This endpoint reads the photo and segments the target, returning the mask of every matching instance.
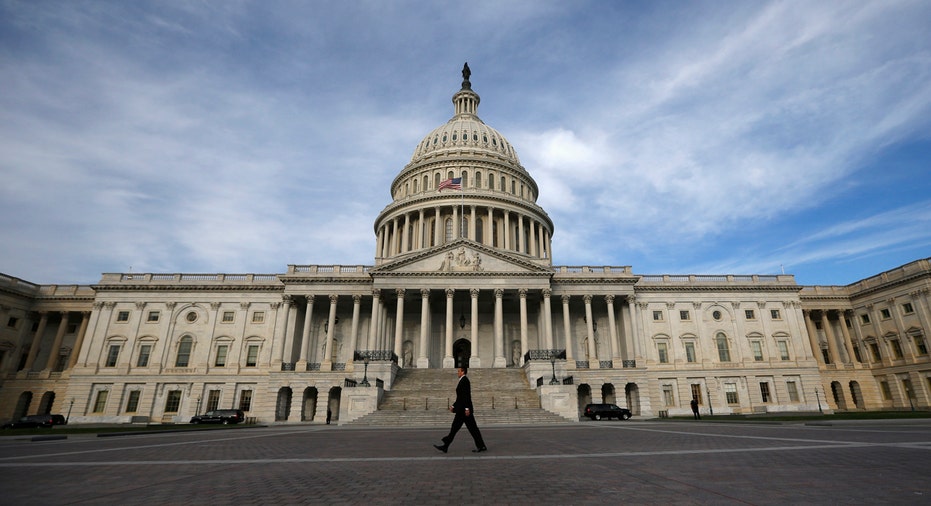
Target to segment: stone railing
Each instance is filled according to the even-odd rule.
[[[543,349],[541,350],[528,350],[524,357],[525,362],[537,360],[548,361],[555,359],[560,360],[566,360],[566,349]]]

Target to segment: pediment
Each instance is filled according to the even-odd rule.
[[[466,239],[462,239],[439,247],[430,248],[380,266],[369,272],[373,274],[434,274],[438,275],[451,274],[476,274],[497,273],[552,274],[552,270],[516,255],[512,255]]]

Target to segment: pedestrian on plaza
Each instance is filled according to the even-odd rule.
[[[690,403],[691,409],[693,413],[693,419],[698,420],[702,419],[701,418],[699,411],[699,404],[697,400],[697,397],[693,397],[693,398]]]
[[[329,425],[331,421],[332,412],[330,408],[327,409],[326,420],[326,424],[328,424]]]
[[[471,396],[471,388],[466,367],[459,367],[456,372],[459,378],[456,389],[456,399],[450,409],[455,415],[448,435],[442,438],[443,444],[433,446],[438,450],[446,454],[449,447],[459,429],[465,424],[474,441],[476,448],[471,451],[478,453],[488,451],[475,420]]]

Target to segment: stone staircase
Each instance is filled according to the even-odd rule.
[[[401,369],[396,378],[391,391],[386,391],[377,411],[348,423],[353,426],[448,427],[454,416],[447,408],[455,399],[455,388],[458,380],[455,369]],[[540,408],[540,400],[536,390],[529,385],[522,369],[471,369],[468,374],[471,382],[473,404],[479,426],[529,424],[533,425],[563,423],[571,421]]]

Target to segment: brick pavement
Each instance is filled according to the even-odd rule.
[[[931,420],[906,423],[877,422],[824,425],[633,421],[592,422],[542,427],[482,427],[490,452],[471,454],[471,438],[462,431],[446,455],[432,449],[446,429],[356,429],[333,426],[293,426],[103,438],[70,435],[67,440],[33,442],[17,438],[0,438],[0,487],[3,504],[186,504],[191,503],[276,504],[658,504],[931,504],[931,484],[927,479],[927,463],[931,454]]]

